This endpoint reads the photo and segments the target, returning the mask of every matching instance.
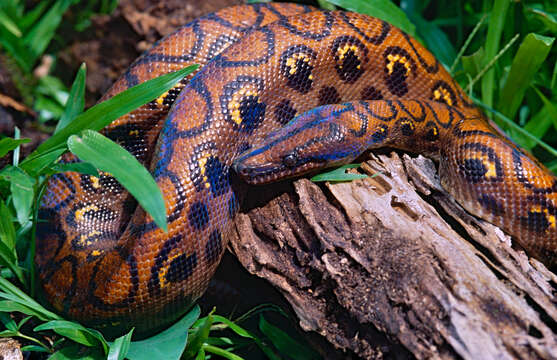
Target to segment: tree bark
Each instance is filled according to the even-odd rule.
[[[366,174],[377,176],[351,182],[319,185],[303,179],[293,182],[293,191],[287,191],[269,200],[261,200],[264,189],[250,191],[250,198],[258,198],[259,205],[237,216],[229,248],[249,272],[270,282],[290,304],[304,330],[318,333],[336,348],[365,358],[406,357],[426,358],[503,359],[557,358],[557,338],[555,334],[557,314],[555,294],[557,279],[544,265],[526,255],[522,250],[511,247],[511,239],[498,228],[467,213],[440,186],[434,163],[426,158],[393,154],[372,156],[361,167]]]

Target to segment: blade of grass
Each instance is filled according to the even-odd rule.
[[[555,38],[529,33],[523,40],[518,49],[512,62],[511,68],[500,94],[499,107],[500,112],[511,119],[515,117],[517,111],[524,97],[526,90],[549,54],[550,50]]]
[[[482,103],[478,98],[472,97],[475,103],[479,105],[488,111],[492,113],[497,117],[502,120],[504,124],[515,131],[516,131],[528,139],[534,142],[547,151],[553,155],[557,157],[557,150],[552,147],[540,139],[530,133],[518,125],[513,121],[498,111]]]
[[[459,51],[452,64],[449,71],[452,75],[458,63],[458,62],[461,58],[473,39],[478,30],[480,29],[484,22],[488,14],[484,14],[478,23],[477,23],[472,31],[467,38],[465,42]]]
[[[373,1],[363,0],[326,0],[330,3],[345,9],[365,14],[379,18],[399,28],[412,36],[416,37],[416,30],[415,26],[401,9],[389,0],[377,0]]]
[[[58,122],[54,133],[56,133],[63,128],[78,115],[83,112],[85,101],[85,87],[86,71],[86,67],[85,63],[82,63],[78,71],[74,81],[71,88],[65,107],[64,112],[62,116]]]
[[[189,313],[171,327],[160,333],[144,340],[138,341],[132,341],[126,358],[133,360],[152,360],[157,359],[176,360],[180,359],[186,345],[188,334],[188,330],[197,319],[200,313],[200,306],[195,306]]]
[[[26,138],[22,139],[14,139],[7,137],[0,140],[0,158],[4,156],[10,151],[14,150],[15,149],[21,144],[30,142],[30,139]]]
[[[486,64],[486,68],[490,68],[490,64],[494,58],[498,51],[502,33],[508,9],[510,4],[510,0],[495,0],[491,11],[485,48],[485,53],[484,64]],[[482,94],[482,100],[485,105],[491,107],[493,106],[493,102],[495,87],[495,73],[493,69],[489,69],[482,78],[481,86]]]
[[[143,208],[147,212],[151,215],[156,224],[166,232],[167,231],[166,212],[165,204],[163,196],[157,184],[145,167],[132,155],[126,150],[106,137],[97,132],[90,130],[84,130],[80,136],[76,135],[72,135],[68,140],[68,146],[71,152],[78,156],[82,161],[89,162],[102,171],[108,172],[118,180],[120,184],[126,188],[135,198]]]
[[[30,51],[34,61],[42,54],[52,39],[62,19],[62,17],[65,12],[72,3],[72,0],[57,0],[54,4],[31,28],[24,37],[24,42]]]
[[[287,354],[295,360],[320,359],[320,356],[310,348],[301,344],[290,337],[287,333],[265,320],[264,316],[260,316],[259,327],[262,333],[266,335],[276,348],[283,354]]]
[[[22,34],[21,30],[19,28],[16,23],[13,22],[7,14],[0,9],[0,25],[5,27],[8,31],[16,37],[21,39]]]
[[[99,130],[121,116],[154,99],[174,86],[177,82],[190,73],[197,69],[198,65],[192,65],[178,71],[164,75],[135,86],[123,92],[116,95],[110,99],[94,106],[78,116],[71,122],[43,143],[21,163],[22,167],[26,161],[60,146],[64,144],[71,135],[76,134],[85,129]]]
[[[124,360],[129,350],[130,345],[132,336],[134,329],[132,328],[128,333],[116,339],[110,346],[108,355],[107,360]]]

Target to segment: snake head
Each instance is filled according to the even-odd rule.
[[[359,155],[363,150],[359,144],[351,140],[350,131],[346,125],[346,119],[343,120],[339,110],[344,109],[344,105],[326,105],[309,111],[295,118],[284,127],[270,134],[260,143],[255,145],[249,150],[238,157],[233,166],[237,174],[247,182],[253,184],[268,183],[286,178],[295,177],[321,169],[349,162]]]

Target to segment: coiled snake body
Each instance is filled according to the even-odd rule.
[[[205,64],[192,79],[187,79],[156,100],[113,122],[103,132],[126,148],[150,168],[165,197],[169,230],[165,234],[108,173],[98,178],[71,172],[51,177],[40,211],[41,222],[37,234],[37,268],[46,296],[56,309],[87,324],[104,324],[121,330],[135,326],[140,331],[155,329],[178,317],[204,291],[225,249],[225,235],[238,208],[238,200],[230,185],[230,170],[233,166],[239,175],[255,183],[303,173],[350,160],[368,148],[387,146],[422,153],[438,160],[442,185],[469,211],[497,225],[516,238],[529,253],[550,265],[555,264],[557,200],[557,180],[549,171],[504,139],[493,129],[436,59],[413,38],[383,21],[356,13],[320,11],[294,4],[255,4],[228,8],[194,21],[163,39],[132,64],[102,99],[106,99],[143,81],[195,63]],[[62,161],[78,161],[68,154]]]

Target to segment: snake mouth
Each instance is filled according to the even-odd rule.
[[[244,162],[235,162],[232,166],[234,170],[246,183],[254,185],[274,182],[303,175],[316,170],[320,165],[310,162],[298,165],[295,169],[282,165],[278,165],[273,163],[252,165]]]
[[[260,184],[272,182],[276,181],[281,178],[285,177],[285,172],[288,170],[283,166],[277,166],[274,164],[255,165],[251,165],[241,162],[234,162],[233,167],[234,171],[246,182],[249,184]]]

